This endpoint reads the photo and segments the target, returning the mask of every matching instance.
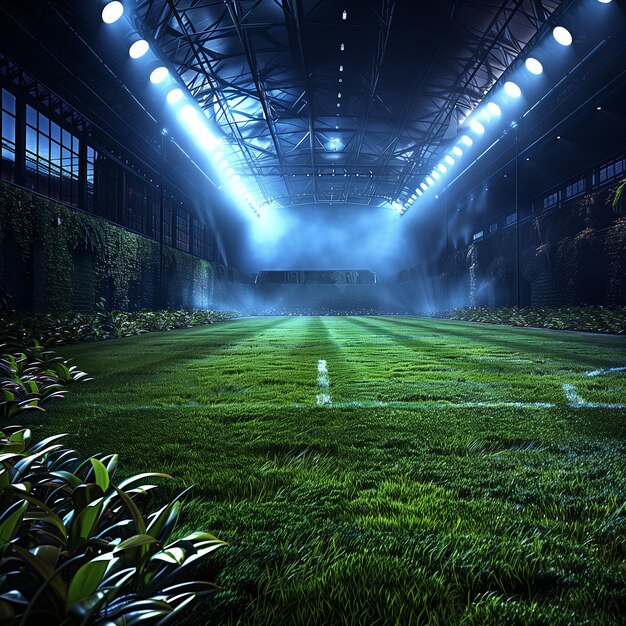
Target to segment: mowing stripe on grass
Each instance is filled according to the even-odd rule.
[[[569,405],[572,408],[595,408],[618,409],[626,408],[626,405],[618,404],[592,403],[585,401],[578,393],[575,385],[567,384],[563,384],[562,387]]]
[[[328,373],[328,369],[326,360],[319,359],[318,362],[318,387],[321,391],[317,395],[316,399],[318,405],[326,406],[332,404],[330,393],[328,391],[330,384]]]

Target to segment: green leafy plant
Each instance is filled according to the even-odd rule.
[[[149,510],[149,494],[155,487],[151,482],[156,478],[172,478],[166,474],[148,472],[115,483],[119,456],[101,454],[82,459],[75,450],[63,447],[59,442],[65,435],[55,435],[37,443],[32,442],[31,431],[14,425],[0,432],[0,604],[0,621],[4,624],[107,624],[166,623],[199,598],[215,590],[217,586],[205,581],[181,581],[192,564],[205,557],[225,543],[209,533],[196,532],[175,540],[173,536],[187,490],[157,510]]]
[[[622,217],[626,216],[626,179],[620,183],[620,184],[615,190],[613,196],[612,203],[612,207],[614,211],[617,215]]]
[[[0,340],[0,389],[2,394],[0,398],[0,415],[5,418],[11,418],[20,413],[31,410],[42,410],[41,403],[63,396],[63,387],[69,383],[89,380],[88,375],[62,359],[49,350],[45,350],[36,340],[23,343],[5,333]]]
[[[237,317],[236,313],[193,309],[147,311],[143,310],[134,312],[107,310],[105,301],[101,298],[95,313],[67,313],[62,315],[42,314],[27,316],[14,312],[6,312],[0,315],[0,336],[7,334],[22,342],[36,341],[48,346],[84,341],[97,341],[152,332],[194,327],[216,323]]]
[[[562,308],[516,308],[464,307],[428,315],[434,318],[529,327],[547,328],[565,330],[575,330],[619,334],[626,334],[626,306],[605,307],[579,306]]]

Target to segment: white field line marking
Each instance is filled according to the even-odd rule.
[[[626,408],[626,406],[621,404],[590,403],[584,400],[578,393],[575,385],[567,384],[563,384],[562,387],[568,402],[568,406],[575,408],[595,408],[618,409]]]
[[[600,369],[591,371],[585,373],[585,376],[591,377],[595,377],[605,375],[612,373],[626,371],[626,366],[624,367],[616,367],[604,369]]]
[[[328,373],[328,369],[326,360],[319,359],[318,362],[318,387],[321,392],[317,394],[316,400],[318,405],[327,406],[332,404],[332,400],[329,392],[328,391],[330,384]]]
[[[407,409],[432,409],[455,408],[510,408],[527,409],[550,408],[556,408],[557,404],[536,402],[473,402],[453,403],[443,402],[430,404],[426,403],[407,402],[397,401],[386,402],[382,401],[363,401],[365,402],[353,401],[355,402],[332,403],[333,408],[358,407],[370,408],[385,407]]]

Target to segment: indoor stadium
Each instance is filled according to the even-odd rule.
[[[616,626],[626,624],[626,0],[0,0],[0,623],[4,626],[165,626]]]

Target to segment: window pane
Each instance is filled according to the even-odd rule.
[[[12,143],[15,143],[15,119],[7,113],[3,112],[2,115],[2,138]]]
[[[41,159],[49,160],[50,152],[50,145],[49,147],[50,142],[49,137],[45,135],[39,134],[39,141],[38,154]]]
[[[36,155],[37,149],[37,133],[35,129],[30,127],[26,127],[26,149]]]
[[[60,126],[53,122],[51,122],[51,137],[57,141],[60,142]]]
[[[5,89],[2,89],[2,109],[11,113],[15,116],[16,107],[15,100],[16,102],[15,96]]]
[[[60,167],[60,154],[61,150],[59,144],[53,141],[51,143],[50,161],[57,167]]]
[[[27,124],[28,124],[33,127],[37,127],[37,113],[33,108],[28,105],[26,107],[26,118]]]
[[[39,131],[40,133],[44,133],[45,135],[49,135],[49,121],[47,117],[40,113],[38,114],[39,126]]]
[[[71,135],[69,132],[64,129],[62,129],[62,142],[63,146],[69,149],[71,149]]]

